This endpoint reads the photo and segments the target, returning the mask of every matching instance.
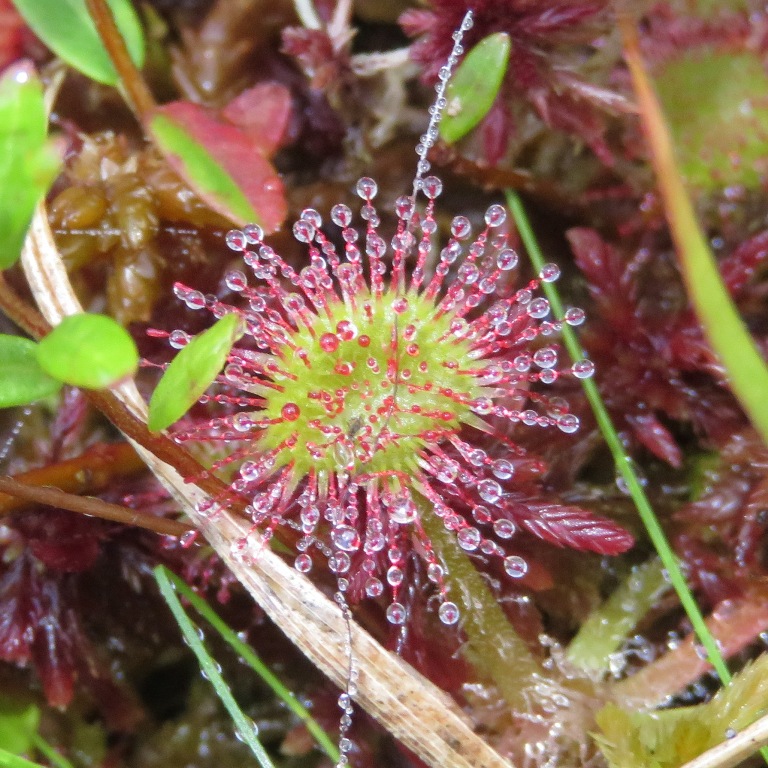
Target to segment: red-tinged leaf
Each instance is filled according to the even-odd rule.
[[[212,208],[238,225],[257,223],[269,234],[279,228],[287,215],[287,205],[282,183],[277,173],[262,153],[262,149],[242,128],[215,116],[208,110],[191,102],[177,101],[158,107],[146,127],[173,167]]]
[[[656,456],[665,461],[675,468],[679,468],[682,464],[682,452],[671,433],[656,417],[653,413],[644,413],[640,414],[626,414],[625,418],[632,428],[639,442]]]
[[[532,505],[522,506],[510,510],[515,520],[523,528],[538,538],[557,546],[589,551],[604,555],[616,555],[628,550],[635,542],[631,534],[609,519],[597,516],[586,510],[569,506],[542,506],[538,508]]]
[[[22,57],[24,45],[23,35],[25,24],[21,17],[9,0],[0,0],[0,70]]]
[[[246,133],[256,147],[267,157],[272,155],[283,139],[291,111],[291,98],[289,90],[281,84],[273,82],[265,82],[245,90],[227,104],[222,111],[222,116]]]

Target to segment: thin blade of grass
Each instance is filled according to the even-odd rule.
[[[704,618],[687,584],[679,563],[653,510],[634,468],[632,460],[626,453],[596,385],[593,379],[582,379],[581,383],[599,428],[650,538],[698,638],[706,652],[710,661],[724,685],[731,681],[731,676],[716,643],[705,623]],[[507,202],[524,245],[535,268],[540,271],[545,261],[519,195],[509,189],[506,193]],[[573,329],[563,321],[562,335],[563,343],[574,362],[583,358],[585,354]],[[564,307],[554,283],[542,283],[542,287],[557,320],[564,319]]]
[[[217,667],[216,663],[210,655],[197,633],[197,629],[184,610],[165,569],[158,565],[154,570],[154,575],[162,596],[168,605],[186,641],[197,658],[202,671],[213,686],[216,693],[232,719],[241,738],[251,750],[262,768],[274,768],[273,764],[257,737],[253,722],[242,712]]]
[[[226,624],[203,598],[198,595],[179,577],[167,569],[164,569],[165,574],[179,593],[188,600],[195,609],[221,636],[240,657],[250,666],[297,717],[301,720],[323,750],[336,763],[339,759],[339,752],[336,745],[303,705],[298,701],[294,695],[257,656],[248,644],[242,641],[232,629]]]
[[[45,768],[45,767],[37,763],[31,761],[0,748],[0,768]]]
[[[74,764],[61,754],[39,734],[36,734],[33,739],[34,746],[48,761],[55,768],[74,768]]]
[[[768,445],[768,408],[765,401],[768,388],[768,368],[738,312],[722,280],[713,254],[698,224],[691,200],[686,190],[675,158],[671,137],[657,97],[646,73],[637,43],[635,27],[629,18],[621,16],[619,20],[624,42],[625,59],[629,68],[648,145],[667,219],[676,248],[689,297],[709,343],[726,370],[728,385],[764,441]]]

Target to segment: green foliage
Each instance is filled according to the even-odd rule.
[[[654,558],[632,569],[628,576],[602,605],[589,616],[568,648],[568,659],[579,668],[599,671],[608,669],[609,656],[617,650],[628,635],[663,593],[671,587],[665,576],[662,564],[658,559]]]
[[[37,345],[32,341],[18,336],[0,335],[0,408],[5,408],[28,404],[57,393],[61,386],[61,382],[49,376],[41,367],[37,360]]]
[[[119,77],[104,47],[86,7],[85,0],[56,0],[52,3],[39,0],[13,0],[16,7],[35,34],[58,56],[68,64],[94,80],[109,85],[118,85]],[[130,0],[106,0],[114,16],[116,24],[121,33],[133,62],[140,68],[143,64],[145,48],[143,30]]]
[[[40,710],[34,702],[16,695],[5,695],[0,698],[0,748],[17,755],[31,752],[34,745],[34,738],[38,728],[40,719]]]
[[[67,317],[37,345],[37,360],[42,368],[48,375],[65,383],[84,388],[95,389],[107,388],[132,375],[138,367],[138,351],[129,333],[112,318],[102,315],[82,313]]]
[[[337,747],[318,723],[314,720],[309,712],[256,655],[251,648],[239,638],[237,634],[220,618],[205,600],[198,595],[181,579],[166,568],[164,573],[175,588],[220,635],[241,658],[249,665],[296,716],[302,721],[324,751],[335,762],[339,760],[339,753]]]
[[[756,187],[768,177],[768,107],[765,96],[768,91],[768,78],[760,58],[752,53],[717,52],[707,48],[686,50],[664,66],[656,75],[655,82],[675,147],[680,173],[693,188],[700,190],[720,189],[733,185]]]
[[[469,133],[485,116],[491,108],[497,96],[507,70],[511,48],[511,42],[508,34],[500,32],[486,37],[469,52],[453,76],[446,89],[447,108],[439,128],[441,137],[448,143],[453,143]]]
[[[241,224],[251,222],[261,224],[262,218],[253,206],[243,191],[230,174],[204,146],[201,142],[176,120],[164,114],[158,114],[151,118],[146,127],[153,139],[168,158],[177,172],[216,210],[234,222]]]
[[[42,87],[32,68],[26,64],[8,68],[0,80],[0,269],[8,268],[18,259],[35,207],[45,194],[59,167],[59,158],[47,138],[47,120]]]
[[[242,711],[237,704],[229,688],[223,679],[216,663],[206,649],[198,633],[198,629],[185,613],[169,578],[167,569],[157,566],[153,572],[161,593],[167,603],[177,622],[186,642],[194,653],[205,676],[211,683],[230,716],[243,742],[248,745],[262,768],[274,768],[272,762],[258,739],[254,724]]]
[[[0,748],[0,768],[46,768],[39,764],[16,755],[4,749]]]
[[[718,692],[709,703],[691,707],[645,712],[629,712],[611,703],[598,712],[595,720],[603,733],[594,736],[612,768],[676,768],[723,741],[728,735],[739,731],[768,713],[768,654],[763,654],[759,659],[736,676],[728,686]]]
[[[220,372],[233,345],[242,334],[239,317],[235,314],[227,314],[187,344],[176,356],[164,373],[150,400],[148,423],[150,430],[156,431],[167,428],[181,417],[200,397]]]

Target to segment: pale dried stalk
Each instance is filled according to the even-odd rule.
[[[734,737],[723,742],[680,767],[681,768],[734,768],[768,744],[768,716],[765,716],[743,730]]]
[[[270,617],[316,666],[341,688],[345,686],[349,673],[346,645],[347,629],[341,610],[303,576],[263,545],[258,534],[250,533],[248,540],[256,550],[247,562],[236,555],[238,543],[248,534],[248,524],[222,511],[213,523],[197,512],[198,505],[208,498],[196,485],[187,482],[170,466],[160,461],[149,451],[134,443],[136,450],[222,559]],[[389,732],[431,766],[442,768],[511,768],[510,764],[474,733],[467,720],[450,698],[400,659],[383,648],[364,630],[355,624],[351,626],[353,650],[359,675],[356,702],[383,725]],[[55,326],[66,316],[84,311],[74,293],[52,237],[43,205],[36,212],[22,255],[22,264],[38,305],[49,323]],[[112,390],[135,416],[146,422],[145,404],[131,381]]]

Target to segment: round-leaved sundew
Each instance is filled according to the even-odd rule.
[[[250,500],[248,510],[254,523],[268,539],[279,525],[287,524],[299,532],[295,567],[310,572],[318,558],[325,559],[345,592],[352,577],[364,578],[363,591],[371,598],[389,592],[387,617],[394,625],[405,622],[408,614],[401,600],[407,553],[418,551],[439,597],[438,617],[446,624],[456,623],[460,611],[447,598],[446,573],[423,526],[422,515],[436,515],[467,552],[500,559],[510,579],[526,575],[526,560],[503,547],[520,526],[537,535],[538,528],[521,518],[514,494],[516,466],[531,460],[498,428],[511,422],[575,432],[579,421],[559,398],[547,398],[539,385],[551,384],[564,374],[581,378],[591,375],[593,365],[584,359],[563,370],[553,338],[562,324],[551,317],[548,301],[536,293],[541,281],[554,281],[560,273],[555,265],[546,265],[539,276],[515,290],[509,275],[519,261],[505,234],[506,209],[496,204],[486,210],[484,228],[473,238],[469,219],[458,215],[451,223],[451,237],[427,269],[436,241],[435,201],[443,185],[432,175],[418,183],[428,202],[420,214],[411,195],[396,200],[397,230],[388,244],[379,233],[379,217],[373,203],[378,187],[369,177],[358,181],[364,232],[354,227],[352,209],[339,203],[330,211],[334,231],[326,234],[319,212],[306,208],[292,229],[295,237],[309,248],[309,264],[297,272],[266,243],[258,225],[228,233],[229,247],[241,252],[256,278],[253,286],[243,271],[229,272],[227,286],[247,300],[243,309],[208,300],[208,308],[218,315],[235,311],[242,317],[250,343],[232,349],[216,399],[243,408],[235,413],[176,432],[177,440],[224,440],[238,445],[231,458],[242,462],[233,489]],[[192,307],[201,307],[195,292],[177,284],[176,293]],[[615,550],[627,548],[632,538],[616,528]],[[573,311],[566,319],[580,324],[582,315]],[[495,437],[493,450],[488,450],[488,434]]]
[[[523,287],[514,287],[518,255],[508,242],[505,207],[491,204],[477,233],[466,216],[453,217],[448,241],[440,248],[434,207],[443,183],[429,172],[428,150],[435,142],[448,79],[461,54],[461,36],[471,25],[471,12],[454,35],[454,49],[440,72],[430,123],[416,150],[419,159],[412,192],[396,200],[397,227],[388,243],[380,232],[375,180],[363,177],[357,184],[364,226],[356,226],[352,209],[341,203],[331,208],[329,225],[315,209],[305,209],[293,226],[293,236],[308,248],[308,263],[297,271],[268,244],[259,225],[228,232],[227,244],[242,255],[255,280],[238,270],[226,275],[228,288],[243,297],[244,306],[233,306],[177,283],[175,292],[190,308],[210,310],[217,317],[237,312],[246,330],[244,338],[232,350],[214,391],[203,399],[227,405],[228,414],[198,424],[188,420],[174,432],[175,439],[228,443],[228,452],[212,468],[238,466],[231,490],[250,501],[246,509],[263,539],[269,540],[280,525],[293,529],[296,569],[306,574],[324,560],[337,579],[339,604],[346,606],[345,594],[385,597],[388,622],[401,626],[409,620],[404,593],[412,552],[424,561],[426,576],[433,585],[439,620],[451,626],[461,618],[458,607],[448,598],[447,575],[424,524],[428,515],[440,520],[462,550],[497,562],[510,580],[523,580],[530,567],[521,552],[511,546],[519,530],[555,545],[615,554],[632,546],[632,536],[613,522],[573,507],[527,501],[516,485],[535,463],[510,437],[510,423],[575,432],[580,423],[560,398],[549,398],[542,390],[565,375],[586,379],[594,369],[587,359],[563,367],[555,337],[562,326],[537,288],[558,278],[560,269],[551,263]],[[259,548],[246,539],[238,543],[238,557],[257,557]],[[580,309],[570,309],[562,321],[577,326],[585,319]],[[209,502],[210,514],[227,503],[222,499]]]

